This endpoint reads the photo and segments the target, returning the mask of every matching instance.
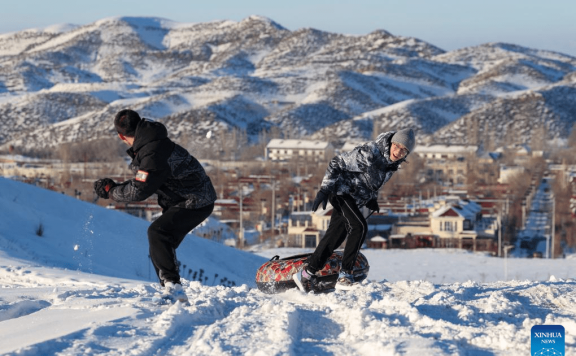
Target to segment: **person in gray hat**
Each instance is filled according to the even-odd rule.
[[[316,272],[322,269],[328,259],[339,246],[347,239],[340,271],[336,285],[336,289],[352,289],[357,283],[354,279],[352,271],[359,251],[366,237],[367,229],[367,222],[360,210],[364,206],[373,211],[379,212],[379,207],[377,201],[378,191],[400,167],[401,163],[405,162],[407,155],[415,148],[415,135],[413,130],[408,128],[397,131],[391,131],[379,135],[375,141],[371,141],[357,147],[349,152],[345,152],[333,158],[329,164],[312,207],[314,212],[321,206],[325,210],[329,200],[333,207],[330,223],[325,235],[301,271],[292,276],[299,289],[305,292],[313,290],[316,279]]]

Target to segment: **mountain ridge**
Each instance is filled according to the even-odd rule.
[[[247,130],[249,140],[256,142],[259,132],[276,127],[287,138],[328,138],[336,143],[370,139],[374,130],[398,129],[410,126],[415,128],[419,142],[461,142],[470,133],[468,122],[478,129],[473,136],[483,135],[480,128],[488,122],[501,129],[496,138],[510,137],[516,143],[530,144],[540,125],[545,125],[548,139],[567,137],[576,120],[570,103],[576,83],[576,58],[560,53],[528,48],[506,43],[489,43],[448,52],[419,39],[394,35],[384,30],[375,30],[365,35],[353,36],[306,28],[291,31],[270,19],[260,16],[251,16],[238,22],[225,20],[190,24],[160,18],[123,16],[103,19],[84,26],[64,26],[49,30],[35,29],[0,35],[0,114],[3,118],[0,148],[17,147],[48,150],[64,143],[88,141],[114,134],[110,119],[117,110],[129,107],[140,112],[142,116],[169,123],[170,128],[190,137],[201,137],[211,128],[228,132],[237,129]],[[511,99],[527,92],[544,93],[538,100],[546,110],[538,109],[527,100]],[[511,114],[510,107],[516,107],[526,116],[541,115],[528,121]],[[531,129],[516,134],[506,131],[520,124]],[[180,121],[188,129],[179,128]]]

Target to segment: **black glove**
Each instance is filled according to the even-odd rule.
[[[317,195],[313,203],[312,210],[314,212],[317,210],[320,205],[320,203],[323,203],[323,210],[325,210],[328,202],[329,194],[320,190],[317,194]]]
[[[371,210],[375,212],[379,213],[380,209],[379,207],[376,199],[372,199],[366,203],[366,207]]]
[[[94,182],[94,190],[96,194],[100,197],[104,199],[109,199],[109,191],[114,187],[117,185],[112,179],[108,178],[103,178],[105,179],[101,179]]]

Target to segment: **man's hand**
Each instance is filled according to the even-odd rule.
[[[367,208],[375,212],[379,213],[380,209],[376,199],[371,199],[373,200],[368,201],[366,205]]]
[[[321,189],[317,194],[317,195],[313,203],[312,210],[314,212],[317,210],[320,205],[321,202],[323,206],[323,210],[325,210],[328,202],[329,194],[324,192]]]
[[[94,190],[96,194],[100,197],[104,199],[109,199],[109,190],[116,186],[116,184],[112,179],[108,178],[103,178],[105,179],[101,179],[94,182]]]

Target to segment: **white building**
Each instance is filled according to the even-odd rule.
[[[476,155],[478,151],[478,145],[430,145],[426,146],[422,145],[417,145],[414,150],[414,153],[418,154],[419,157],[427,159],[433,159],[440,160],[444,159],[455,160],[462,157],[464,158],[469,155]]]
[[[332,144],[328,142],[322,141],[300,140],[296,139],[272,139],[265,148],[265,156],[267,160],[280,161],[284,161],[294,159],[299,159],[311,161],[318,161],[330,159],[334,156],[334,148]]]
[[[477,154],[478,150],[478,146],[474,145],[431,145],[427,146],[417,145],[414,151],[420,158],[424,160],[426,178],[438,182],[449,182],[455,184],[462,184],[466,183],[469,169],[468,164],[468,158]]]
[[[431,216],[430,223],[433,234],[442,238],[460,238],[464,234],[469,234],[475,230],[475,225],[481,221],[481,206],[476,203],[468,201],[460,201],[453,203],[448,203],[432,213]]]
[[[500,170],[498,182],[501,184],[505,184],[509,182],[514,176],[522,174],[525,172],[525,168],[522,166],[512,166],[500,165]]]

